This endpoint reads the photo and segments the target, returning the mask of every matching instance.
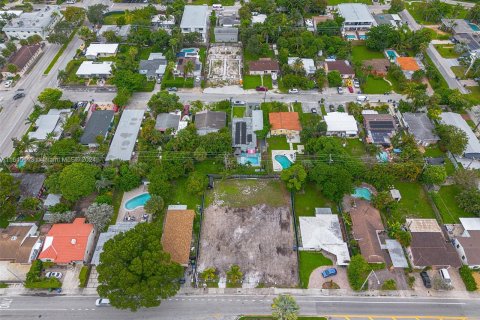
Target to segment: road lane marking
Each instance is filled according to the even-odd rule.
[[[326,301],[298,300],[297,298],[297,302],[302,302],[323,303],[333,303],[364,304],[366,303],[371,304],[423,304],[444,305],[466,305],[466,303],[460,302],[433,302],[435,301],[430,302],[424,301],[426,302],[418,301],[374,301],[370,302],[358,301],[333,300]]]

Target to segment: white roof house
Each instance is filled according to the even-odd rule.
[[[121,160],[128,161],[131,159],[138,134],[143,118],[144,110],[127,110],[129,109],[123,111],[116,131],[109,149],[106,159],[108,161],[119,159]]]
[[[9,21],[2,29],[8,38],[14,38],[25,39],[32,35],[36,34],[45,39],[50,33],[57,22],[61,19],[62,15],[59,10],[60,6],[55,6],[49,5],[37,11],[29,12],[24,12]],[[14,12],[13,15],[17,15]]]
[[[338,5],[338,12],[340,16],[344,18],[343,31],[354,31],[367,30],[376,25],[376,22],[374,18],[371,13],[370,13],[366,4],[356,3],[343,3]]]
[[[344,134],[348,136],[354,136],[358,134],[358,127],[355,118],[347,113],[343,112],[331,112],[324,116],[324,119],[327,125],[327,134]]]
[[[209,17],[208,9],[207,5],[194,6],[196,5],[186,5],[183,14],[180,26],[182,33],[186,33],[197,32],[201,34],[203,41],[206,41],[206,34],[208,26],[208,15]]]
[[[263,14],[256,14],[258,15],[253,15],[251,19],[252,23],[253,24],[258,23],[263,24],[267,18],[267,15]]]
[[[462,130],[466,133],[468,141],[463,157],[471,159],[480,159],[480,143],[478,139],[468,124],[463,118],[460,114],[451,112],[445,112],[440,115],[442,124],[451,125],[456,127]]]
[[[299,217],[300,227],[302,242],[302,248],[305,250],[324,250],[336,256],[338,266],[339,265],[348,265],[350,258],[347,244],[343,239],[342,233],[338,216],[334,214],[317,214],[313,217]]]
[[[315,73],[316,69],[315,64],[313,59],[307,58],[300,58],[301,62],[302,60],[303,66],[307,74],[311,74]],[[288,65],[291,66],[299,59],[298,57],[288,57]]]
[[[55,135],[54,140],[58,140],[63,130],[63,120],[67,118],[70,113],[71,113],[69,109],[52,109],[45,115],[40,115],[35,124],[36,130],[28,133],[28,137],[33,139],[40,140],[45,140],[48,134],[53,132]]]
[[[119,44],[114,44],[92,43],[86,50],[85,55],[87,59],[94,59],[98,57],[105,56],[112,56],[116,55],[118,48]]]
[[[98,62],[90,61],[83,61],[76,73],[77,76],[82,77],[108,77],[112,75],[112,68],[113,62],[109,61]]]

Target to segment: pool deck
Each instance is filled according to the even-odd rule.
[[[141,194],[148,192],[147,187],[143,185],[139,187],[130,191],[124,193],[119,211],[117,218],[117,222],[124,222],[126,217],[134,217],[135,219],[134,221],[142,222],[142,216],[146,213],[143,207],[140,207],[133,210],[129,210],[125,209],[125,203],[129,200]],[[150,214],[148,220],[152,220]]]
[[[272,158],[273,170],[277,172],[284,170],[280,163],[276,160],[275,161],[275,156],[278,155],[284,155],[288,157],[290,161],[292,161],[293,164],[295,162],[297,150],[272,150]]]

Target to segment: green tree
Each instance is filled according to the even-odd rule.
[[[362,284],[363,284],[371,269],[369,265],[365,259],[362,255],[356,255],[351,258],[350,263],[347,268],[347,275],[350,285],[353,290],[358,291],[362,289]]]
[[[100,256],[100,263],[97,267],[99,285],[97,291],[100,296],[109,299],[112,306],[121,309],[129,309],[134,311],[142,307],[155,307],[160,305],[161,300],[175,295],[180,287],[178,280],[182,277],[183,269],[180,265],[172,261],[169,254],[163,251],[161,242],[162,234],[161,224],[155,223],[143,223],[137,225],[134,229],[121,233],[105,243],[104,250]]]
[[[366,45],[369,49],[378,51],[382,51],[388,48],[395,46],[398,42],[400,38],[399,31],[392,26],[388,24],[383,24],[378,26],[372,27],[367,34]]]
[[[123,70],[117,70],[113,78],[112,77],[112,81],[119,89],[123,88],[131,92],[137,91],[143,88],[143,86],[146,80],[145,76],[133,71],[129,70],[121,69]]]
[[[18,72],[18,67],[14,64],[11,63],[7,64],[7,71],[10,73],[14,74]]]
[[[169,176],[163,166],[155,166],[150,172],[148,176],[149,183],[148,188],[149,193],[153,195],[157,195],[161,196],[164,200],[169,198],[171,194],[171,190],[172,186],[169,180]]]
[[[192,60],[188,60],[185,64],[183,70],[184,82],[185,82],[187,77],[192,75],[194,70],[195,70],[195,65],[193,61]]]
[[[374,196],[372,200],[372,205],[373,203],[374,207],[380,210],[385,210],[389,208],[391,209],[395,206],[396,202],[392,197],[389,191],[380,191],[382,192],[378,192],[376,196]]]
[[[447,177],[447,173],[445,167],[446,166],[434,165],[429,165],[427,166],[426,166],[421,176],[421,179],[423,183],[429,184],[440,185],[444,183]]]
[[[103,203],[92,203],[87,209],[85,213],[85,217],[87,218],[88,222],[94,225],[100,232],[104,230],[107,225],[109,224],[114,212],[113,206]]]
[[[64,138],[66,139],[61,139],[54,142],[51,146],[49,152],[50,156],[56,157],[69,156],[76,152],[80,151],[81,147],[78,143],[78,142],[73,139],[69,138]]]
[[[40,102],[44,105],[46,109],[49,109],[55,106],[55,104],[59,101],[63,94],[64,93],[60,90],[55,88],[45,88],[40,94],[37,99]]]
[[[115,31],[111,30],[105,32],[101,35],[105,38],[106,42],[111,43],[117,43],[121,41],[121,38],[118,36],[117,35]]]
[[[174,94],[170,94],[166,91],[161,91],[151,96],[151,97],[147,105],[156,115],[160,113],[167,113],[182,108],[182,104],[179,101],[179,97]]]
[[[284,320],[297,320],[300,307],[299,309],[298,303],[297,305],[295,298],[289,295],[282,294],[277,297],[273,299],[272,307],[272,315],[275,319]]]
[[[83,22],[85,18],[85,11],[83,8],[72,6],[66,6],[64,13],[63,11],[64,18],[66,21],[74,24],[77,25]]]
[[[132,93],[129,89],[122,87],[121,87],[117,90],[117,94],[112,101],[112,102],[118,106],[126,106],[128,103],[132,95]]]
[[[68,43],[69,39],[70,36],[73,31],[74,27],[73,24],[65,20],[62,20],[55,24],[52,31],[47,38],[48,42],[51,43],[60,44],[64,45],[64,44]]]
[[[480,20],[480,3],[476,3],[474,7],[469,9],[467,16],[467,20],[468,19],[476,23],[478,23]]]
[[[139,186],[141,182],[141,176],[130,167],[127,163],[123,163],[119,168],[118,173],[115,177],[115,184],[120,190],[125,191],[129,191]]]
[[[294,190],[298,191],[302,189],[307,177],[307,174],[302,164],[296,163],[289,168],[282,170],[280,177],[286,184],[289,190]]]
[[[95,41],[96,39],[96,33],[91,30],[87,27],[86,26],[82,26],[77,33],[80,38],[84,41],[89,43]]]
[[[163,215],[165,211],[165,203],[162,197],[161,197],[157,195],[152,195],[150,199],[146,202],[145,207],[144,207],[146,212],[153,215],[157,218],[159,218],[160,221],[163,220]]]
[[[82,163],[74,163],[65,167],[60,174],[58,181],[59,183],[61,192],[64,198],[71,201],[75,201],[82,197],[86,196],[95,191],[95,187],[96,175],[100,172],[97,167],[90,164]]]
[[[243,274],[241,271],[240,267],[237,265],[232,265],[226,274],[227,274],[227,283],[228,283],[232,286],[236,286],[240,285],[243,278]]]
[[[392,14],[396,14],[405,9],[405,5],[403,0],[392,0],[390,4],[390,9],[387,11]]]
[[[196,148],[194,152],[194,156],[195,160],[201,162],[207,159],[207,153],[204,147],[200,146]]]
[[[40,36],[36,34],[35,35],[29,36],[27,39],[28,44],[31,45],[37,44],[41,42],[42,40],[41,36]]]
[[[350,194],[353,189],[353,177],[349,171],[341,165],[330,165],[323,163],[318,163],[309,171],[309,178],[317,183],[325,197],[336,202],[340,202],[345,194]]]
[[[208,184],[208,179],[206,175],[200,172],[194,172],[189,175],[189,176],[187,180],[187,187],[189,191],[193,194],[200,195],[203,193],[206,188]]]
[[[216,268],[212,267],[208,268],[206,268],[201,274],[201,278],[206,282],[212,282],[216,280],[217,280],[218,277]]]
[[[329,72],[327,76],[328,82],[330,87],[341,87],[343,83],[343,81],[340,73],[336,70]]]
[[[89,21],[93,24],[102,24],[104,20],[104,15],[108,10],[108,6],[107,6],[103,4],[94,4],[96,5],[89,6],[87,9],[86,15]]]
[[[441,124],[436,126],[436,131],[440,139],[439,143],[440,147],[451,152],[456,155],[462,155],[468,143],[468,139],[466,133],[462,130],[454,126],[450,125],[445,125]]]
[[[0,172],[0,219],[10,218],[16,215],[16,207],[18,198],[20,195],[19,181],[15,180],[13,176],[9,174],[4,172]]]
[[[480,216],[480,192],[476,189],[465,189],[458,195],[457,195],[456,199],[458,206],[466,212],[474,214]]]

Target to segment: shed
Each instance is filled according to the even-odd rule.
[[[392,189],[391,188],[390,193],[393,199],[397,201],[397,202],[401,200],[401,195],[399,190],[397,189]]]

